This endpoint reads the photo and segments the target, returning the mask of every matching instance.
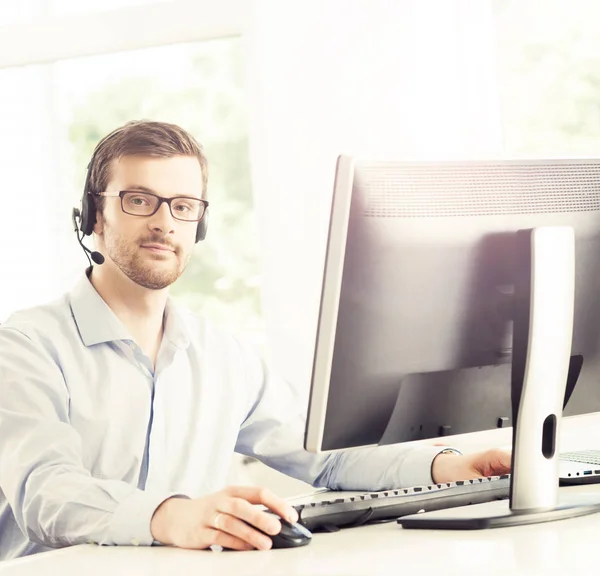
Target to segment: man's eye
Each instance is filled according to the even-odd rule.
[[[141,197],[137,196],[139,197],[130,197],[129,202],[134,205],[136,206],[140,206],[147,205],[148,203],[147,199],[145,197]]]
[[[175,206],[175,210],[182,212],[187,212],[191,210],[191,206],[190,206],[187,204],[176,204]]]

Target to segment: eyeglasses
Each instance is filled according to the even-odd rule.
[[[209,203],[208,201],[192,197],[180,196],[182,197],[165,198],[149,192],[142,192],[136,191],[124,190],[117,193],[103,192],[98,194],[99,196],[120,198],[122,211],[127,214],[137,216],[151,216],[157,212],[163,202],[168,204],[172,217],[177,220],[189,222],[196,222],[201,220],[204,215]]]

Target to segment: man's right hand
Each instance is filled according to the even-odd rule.
[[[288,504],[267,489],[247,486],[231,486],[219,492],[196,499],[170,498],[164,501],[154,512],[151,522],[151,532],[154,539],[162,544],[171,545],[182,548],[203,549],[216,545],[226,548],[240,550],[267,549],[271,548],[272,540],[260,531],[274,536],[281,530],[281,524],[277,518],[253,505],[262,504],[281,517],[293,523],[298,521],[297,512]]]

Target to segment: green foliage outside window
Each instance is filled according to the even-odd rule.
[[[600,3],[594,0],[494,0],[494,9],[499,90],[501,98],[505,149],[512,155],[557,157],[596,156],[600,153],[600,36],[597,31],[600,18]]]

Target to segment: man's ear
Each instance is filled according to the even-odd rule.
[[[97,235],[102,235],[103,231],[104,224],[103,215],[101,211],[100,210],[96,210],[96,220],[93,228],[93,232]]]

